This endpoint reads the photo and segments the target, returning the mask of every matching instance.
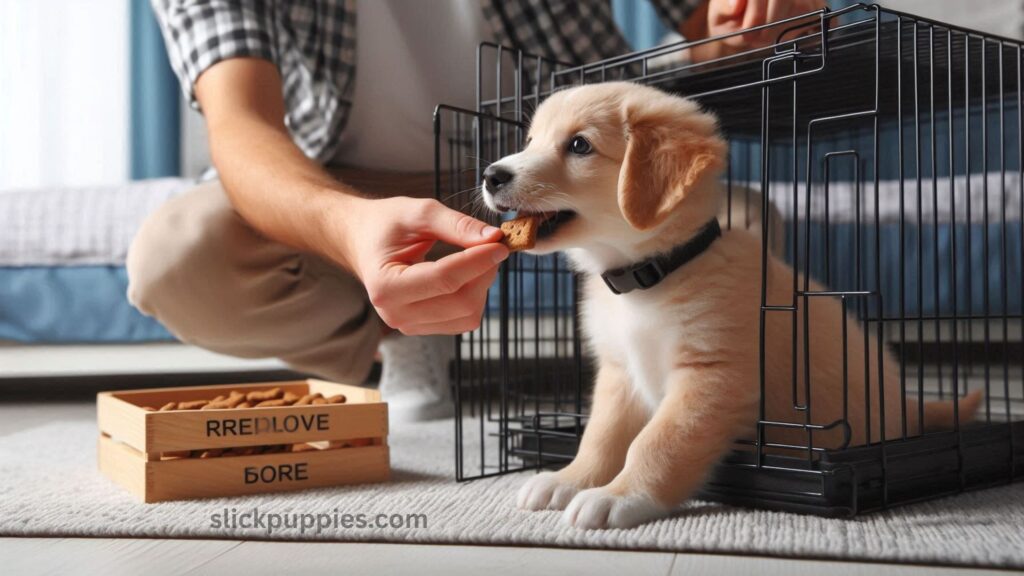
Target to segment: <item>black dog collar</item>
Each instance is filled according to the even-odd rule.
[[[677,246],[666,254],[655,256],[633,264],[605,272],[601,275],[605,283],[614,294],[623,294],[639,289],[648,289],[658,284],[671,273],[701,254],[722,234],[717,219],[713,218],[692,238],[684,244]]]

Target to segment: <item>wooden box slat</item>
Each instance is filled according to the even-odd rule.
[[[382,481],[390,476],[387,407],[376,390],[316,380],[170,388],[99,393],[96,399],[99,426],[98,457],[100,471],[146,502],[236,495]],[[276,388],[299,395],[318,392],[326,396],[345,394],[347,403],[265,408],[223,409],[153,412],[143,410],[144,405],[157,408],[167,403],[211,398],[235,390],[248,392]],[[161,453],[221,448],[357,439],[373,438],[373,445],[308,451],[208,458],[161,458]],[[242,420],[248,420],[248,428],[243,428]]]
[[[101,435],[98,448],[100,470],[146,503],[174,500],[298,490],[322,487],[385,481],[390,477],[388,445],[311,451],[307,452],[225,457],[206,459],[190,458],[155,461],[146,461],[142,455],[130,447]],[[258,479],[266,466],[279,471],[282,466],[291,466],[292,478],[252,481],[254,474]],[[303,466],[302,479],[298,478],[298,466]],[[251,470],[247,482],[246,469]]]
[[[278,383],[190,387],[118,392],[101,392],[97,398],[98,420],[100,431],[145,453],[303,442],[319,440],[342,440],[358,438],[379,438],[387,435],[387,407],[376,390],[315,380]],[[319,392],[324,395],[345,394],[348,400],[343,404],[259,408],[147,412],[142,406],[158,407],[169,402],[208,399],[235,390],[246,392],[268,390],[275,387],[300,395]]]

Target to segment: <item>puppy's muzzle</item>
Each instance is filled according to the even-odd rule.
[[[493,164],[486,168],[483,174],[483,178],[487,189],[491,194],[496,208],[503,212],[511,211],[514,208],[508,203],[506,199],[500,196],[503,191],[507,191],[514,177],[514,172],[497,165]]]

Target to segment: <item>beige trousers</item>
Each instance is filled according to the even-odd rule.
[[[352,275],[312,254],[304,253],[263,237],[243,220],[233,208],[219,182],[213,181],[199,186],[169,201],[146,219],[130,248],[127,260],[129,301],[145,314],[156,318],[181,340],[219,353],[248,358],[279,358],[297,370],[339,381],[359,384],[365,380],[371,368],[383,328],[360,282]],[[381,189],[375,192],[387,195],[396,191]],[[363,187],[373,189],[372,181]]]

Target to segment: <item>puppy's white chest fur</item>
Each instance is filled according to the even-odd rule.
[[[666,314],[666,310],[659,298],[649,293],[636,293],[628,295],[614,295],[605,286],[591,286],[584,307],[584,328],[598,354],[614,361],[626,369],[634,389],[652,410],[658,406],[666,391],[666,382],[672,366],[672,351],[677,343],[679,327]]]

